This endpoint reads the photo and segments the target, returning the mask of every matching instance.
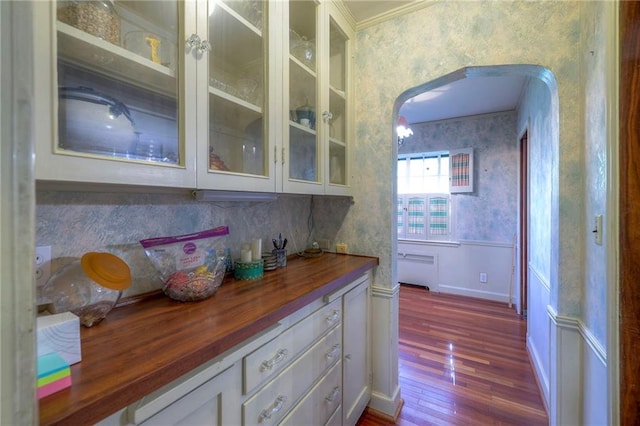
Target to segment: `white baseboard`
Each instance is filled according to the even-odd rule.
[[[369,402],[368,406],[376,411],[381,412],[392,417],[396,415],[401,407],[402,402],[401,397],[400,387],[398,386],[391,397],[382,394],[374,391],[371,395],[371,399]]]
[[[439,291],[443,293],[453,294],[478,298],[506,303],[510,302],[508,294],[497,293],[493,292],[479,290],[467,288],[451,286],[447,285],[439,284],[438,287]]]

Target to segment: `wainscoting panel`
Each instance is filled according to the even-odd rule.
[[[468,241],[450,242],[398,240],[398,282],[430,286],[430,290],[504,302],[513,302],[514,269],[513,264],[513,244],[487,241]],[[426,261],[433,258],[432,263]]]

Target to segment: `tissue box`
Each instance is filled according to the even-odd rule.
[[[37,357],[52,353],[57,353],[69,366],[81,361],[80,327],[79,318],[75,315],[69,312],[64,313],[37,317]]]
[[[55,353],[51,353],[37,357],[37,394],[39,399],[47,396],[71,386],[71,377],[69,364],[59,355]]]

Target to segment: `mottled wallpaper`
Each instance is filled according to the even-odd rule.
[[[107,251],[120,256],[130,266],[134,284],[122,294],[128,296],[159,289],[161,282],[139,243],[140,239],[186,234],[224,225],[229,227],[230,235],[223,238],[225,245],[231,248],[234,259],[238,258],[241,244],[262,237],[263,252],[271,247],[271,239],[281,234],[288,239],[288,249],[290,254],[301,251],[317,238],[335,239],[341,221],[351,206],[351,200],[347,198],[311,196],[294,196],[280,195],[277,201],[263,202],[220,202],[212,203],[195,201],[188,192],[165,194],[38,191],[36,202],[36,245],[47,245],[52,247],[52,271],[56,270],[89,251]]]
[[[557,200],[551,207],[557,216],[550,221],[554,237],[555,267],[549,278],[559,314],[580,316],[580,306],[571,302],[580,292],[582,275],[574,260],[583,239],[581,209],[584,191],[582,182],[584,142],[582,137],[580,62],[578,53],[581,35],[580,2],[475,1],[471,2],[437,2],[417,12],[390,20],[357,32],[355,55],[356,107],[356,143],[354,147],[355,171],[353,179],[355,203],[347,216],[338,237],[351,243],[356,251],[379,256],[380,262],[375,285],[392,286],[392,269],[395,264],[393,243],[395,219],[394,187],[396,144],[393,138],[394,107],[397,99],[405,92],[465,67],[516,64],[538,65],[549,69],[557,82],[557,107],[556,136],[560,142],[554,167],[558,170],[553,195]]]
[[[512,243],[517,227],[518,173],[518,156],[515,111],[424,123],[411,124],[414,135],[408,138],[404,146],[399,149],[399,153],[425,152],[467,148],[473,148],[474,158],[474,192],[468,193],[452,194],[452,240],[468,240]]]

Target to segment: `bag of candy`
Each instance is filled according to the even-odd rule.
[[[142,240],[140,242],[147,256],[151,261],[158,272],[163,283],[163,290],[166,295],[173,299],[181,301],[193,301],[202,300],[213,295],[221,284],[225,274],[225,247],[226,237],[229,233],[228,226],[221,226],[216,228],[184,235],[154,238]]]

